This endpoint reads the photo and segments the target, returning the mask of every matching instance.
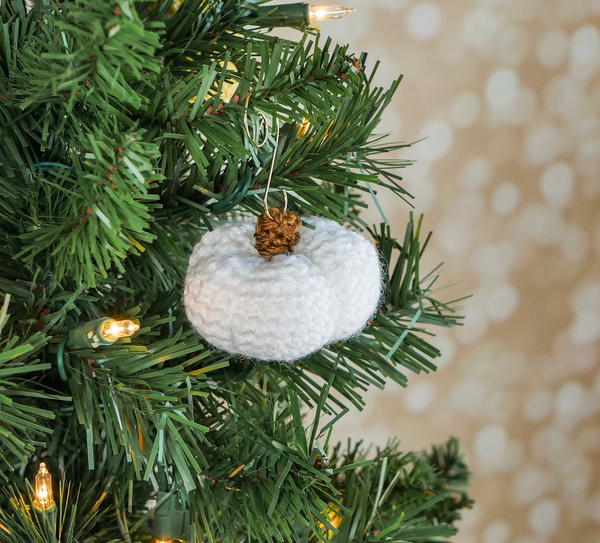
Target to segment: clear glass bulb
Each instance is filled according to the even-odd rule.
[[[107,319],[102,327],[101,334],[104,339],[108,341],[116,341],[121,338],[130,337],[138,331],[140,327],[138,323],[132,320],[128,319],[121,320]]]
[[[354,8],[349,8],[338,5],[326,6],[328,5],[320,5],[318,6],[310,6],[309,12],[311,23],[312,23],[324,20],[341,18],[356,11]]]
[[[54,507],[53,491],[52,486],[52,477],[47,468],[45,463],[41,463],[35,478],[35,486],[34,490],[35,494],[34,506],[38,509],[43,511],[48,510]]]
[[[311,126],[311,124],[309,120],[305,118],[300,124],[298,128],[297,136],[299,137],[303,137],[307,133]]]

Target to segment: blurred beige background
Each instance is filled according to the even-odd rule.
[[[426,226],[436,231],[427,262],[446,262],[442,283],[462,282],[447,293],[475,293],[465,307],[466,320],[464,328],[440,333],[437,342],[445,353],[438,374],[412,377],[409,388],[370,392],[366,412],[347,415],[338,436],[354,435],[383,445],[389,436],[398,435],[406,448],[424,447],[451,434],[461,437],[475,476],[472,489],[477,506],[466,514],[456,543],[600,543],[600,220],[600,0],[347,0],[345,4],[360,10],[351,17],[322,25],[322,30],[356,51],[368,50],[371,60],[383,60],[378,82],[385,84],[400,72],[406,76],[382,126],[397,140],[427,139],[403,155],[419,162],[404,171],[406,185],[416,197],[415,208],[426,213]],[[402,202],[384,198],[385,209],[397,232],[402,232],[409,210]]]

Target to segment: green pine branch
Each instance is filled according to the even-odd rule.
[[[103,0],[38,0],[30,10],[23,0],[0,2],[0,291],[4,296],[0,328],[0,475],[15,487],[11,500],[0,500],[0,522],[9,529],[8,543],[129,543],[147,541],[161,496],[173,496],[190,515],[188,538],[224,543],[302,541],[376,542],[441,541],[452,535],[461,509],[471,503],[464,489],[469,474],[454,440],[427,453],[400,453],[396,443],[370,454],[360,446],[334,447],[329,443],[333,427],[351,405],[362,409],[365,390],[393,382],[406,387],[409,373],[434,372],[437,356],[433,326],[459,326],[458,300],[438,300],[438,268],[422,274],[420,262],[429,239],[411,215],[404,235],[396,240],[387,224],[369,229],[360,214],[381,187],[410,202],[398,170],[411,163],[396,156],[409,145],[389,143],[375,131],[401,80],[384,89],[372,83],[378,64],[370,67],[367,57],[305,32],[297,43],[268,34],[269,20],[255,17],[259,2],[236,0],[163,1]],[[274,164],[270,203],[281,206],[285,189],[291,208],[305,215],[320,215],[369,233],[380,248],[385,281],[381,307],[361,334],[291,364],[269,364],[224,354],[204,343],[188,323],[181,302],[182,281],[191,249],[202,235],[224,220],[252,218],[261,212],[270,163]],[[139,317],[143,328],[132,338],[99,348],[71,348],[67,343],[71,329],[106,315]],[[42,458],[63,482],[58,498],[59,523],[49,525],[28,507],[30,492],[24,484]],[[231,100],[221,96],[232,84],[237,87]]]
[[[50,366],[37,357],[47,343],[47,337],[42,333],[34,333],[25,338],[12,334],[9,310],[10,295],[5,294],[0,312],[0,436],[2,443],[0,450],[0,477],[6,480],[8,472],[12,471],[16,463],[26,461],[35,452],[37,447],[43,446],[52,433],[50,423],[55,417],[53,410],[44,408],[43,401],[65,401],[69,398],[51,394],[47,391],[37,390],[31,381],[35,375],[47,371]]]

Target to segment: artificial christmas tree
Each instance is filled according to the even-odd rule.
[[[365,389],[391,381],[406,386],[406,372],[433,371],[439,351],[428,341],[429,327],[456,325],[455,304],[438,302],[431,292],[437,273],[420,274],[419,263],[428,238],[422,241],[421,222],[409,216],[405,233],[397,242],[386,223],[369,229],[359,213],[380,186],[408,200],[395,168],[408,164],[384,156],[406,145],[389,144],[373,134],[400,81],[387,90],[375,87],[365,59],[327,41],[322,45],[308,23],[346,11],[297,3],[283,6],[237,0],[156,1],[104,0],[0,0],[0,292],[3,298],[0,321],[0,473],[7,489],[0,508],[0,540],[12,543],[93,543],[157,541],[248,542],[320,541],[353,542],[442,541],[453,534],[460,509],[471,504],[463,488],[469,477],[455,439],[426,453],[401,453],[395,440],[382,450],[368,451],[359,443],[343,446],[330,443],[332,427],[353,406],[362,408]],[[271,362],[222,351],[198,334],[185,314],[183,284],[193,247],[209,231],[217,253],[223,221],[248,221],[264,212],[273,220],[287,207],[307,218],[290,236],[298,243],[321,242],[298,251],[263,224],[257,233],[256,255],[247,257],[262,267],[261,288],[272,288],[244,318],[225,322],[226,335],[260,345],[274,336],[264,331],[267,318],[293,312],[298,326],[281,325],[283,343],[294,344],[315,312],[298,311],[304,279],[328,277],[319,294],[328,297],[317,322],[329,322],[331,306],[337,328],[302,354],[326,346],[302,358],[275,354]],[[204,311],[224,270],[230,273],[231,259],[211,256],[217,266],[193,277],[194,311],[209,321],[214,313]],[[275,25],[300,26],[306,31],[298,43],[274,37],[268,30]],[[368,242],[324,219],[364,232],[378,246],[380,262],[373,268]],[[318,263],[286,285],[286,266],[308,265],[302,250]],[[345,262],[362,274],[357,284],[344,268]],[[194,288],[210,272],[209,291]],[[345,328],[346,311],[361,315]],[[372,314],[383,281],[379,310]],[[365,289],[366,302],[352,288]]]

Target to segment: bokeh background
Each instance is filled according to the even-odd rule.
[[[428,138],[402,155],[418,162],[403,172],[408,189],[415,195],[415,210],[426,213],[426,226],[435,231],[427,262],[432,265],[445,261],[442,284],[449,284],[447,295],[474,293],[464,308],[464,328],[440,332],[436,342],[445,352],[437,374],[412,377],[409,388],[370,392],[366,411],[345,416],[337,437],[353,436],[384,445],[390,436],[399,436],[407,449],[425,447],[452,434],[460,436],[475,474],[472,489],[477,506],[466,514],[456,543],[600,543],[600,222],[600,0],[346,0],[345,4],[359,9],[353,16],[321,25],[324,33],[383,62],[377,82],[387,84],[400,73],[406,76],[381,128],[396,140],[407,141]],[[403,202],[381,195],[386,212],[397,233],[403,230],[409,210]],[[380,220],[375,209],[371,219]]]

